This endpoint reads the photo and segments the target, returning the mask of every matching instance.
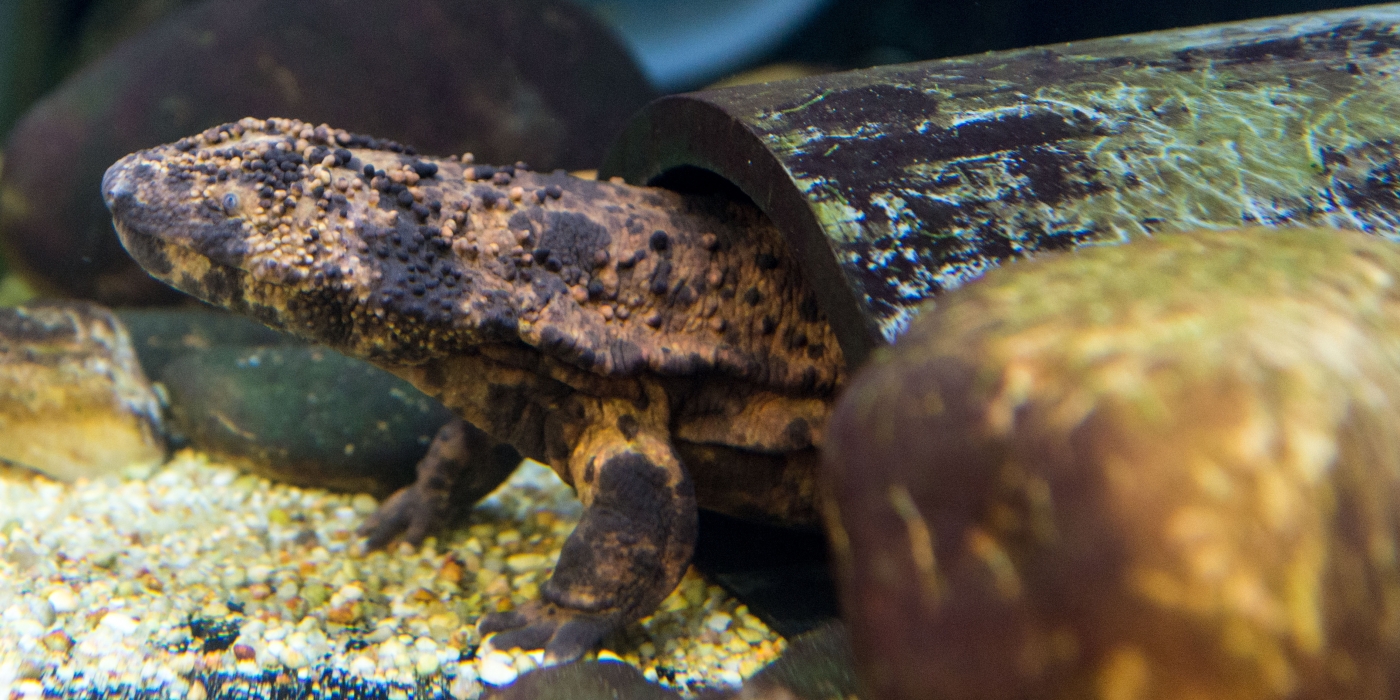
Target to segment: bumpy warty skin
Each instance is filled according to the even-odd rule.
[[[767,455],[805,449],[818,442],[831,396],[844,378],[841,350],[778,232],[748,203],[527,171],[524,166],[475,166],[469,157],[428,158],[398,144],[290,120],[245,119],[172,144],[129,155],[108,170],[102,187],[124,245],[150,273],[193,295],[378,364],[407,378],[483,429],[558,467],[561,436],[521,403],[558,404],[569,392],[641,397],[636,377],[653,377],[666,385],[673,433],[684,451],[707,454],[732,447]],[[790,484],[805,480],[788,473],[775,479]],[[814,519],[808,502],[798,520]],[[799,509],[769,504],[756,509]],[[703,474],[696,486],[704,500]]]
[[[813,301],[806,299],[792,261],[782,254],[781,240],[754,210],[659,190],[502,168],[411,155],[401,146],[288,121],[243,120],[178,143],[128,156],[109,170],[103,186],[123,238],[153,274],[203,299],[237,307],[294,332],[390,361],[415,362],[469,345],[518,339],[598,374],[630,374],[645,369],[664,375],[687,375],[710,369],[782,389],[830,390],[840,373],[840,355]],[[186,265],[191,252],[209,262]]]

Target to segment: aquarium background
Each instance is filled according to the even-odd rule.
[[[667,0],[579,0],[618,30],[660,89],[668,91],[692,90],[730,73],[770,63],[803,62],[830,69],[849,69],[1120,34],[1370,4],[1336,0],[1180,0],[1169,2],[1002,0]],[[71,72],[176,8],[195,3],[190,0],[0,0],[0,134],[5,134],[27,107]]]
[[[1181,27],[1356,6],[1347,0],[1187,0],[1132,3],[1118,1],[958,0],[925,3],[914,0],[575,0],[611,26],[631,51],[659,94],[692,90],[721,82],[810,74]],[[173,12],[198,3],[187,0],[0,0],[0,138],[6,139],[28,109],[76,71]],[[732,685],[778,654],[789,631],[758,617],[715,585],[739,588],[727,574],[750,576],[756,564],[741,562],[728,571],[715,554],[706,564],[710,582],[692,575],[656,618],[656,635],[624,640],[650,661],[658,648],[695,646],[694,680],[714,677]],[[350,534],[349,523],[371,511],[375,502],[350,495],[330,495],[259,480],[187,455],[136,498],[164,504],[165,491],[193,493],[207,486],[211,503],[229,506],[208,516],[211,532],[220,526],[215,516],[240,512],[246,497],[274,503],[272,537],[279,546],[312,536],[342,545]],[[415,560],[379,577],[405,587],[422,577],[425,589],[447,591],[461,581],[461,573],[443,551],[470,550],[472,539],[503,530],[510,545],[480,553],[530,585],[547,558],[519,543],[554,549],[578,513],[560,484],[536,487],[535,501],[501,499],[488,503],[471,529],[443,538],[441,551],[430,547]],[[424,639],[482,611],[463,603],[425,600]],[[317,580],[302,597],[311,602],[354,587],[353,578],[328,559],[308,563],[307,572],[341,587],[334,590]],[[57,500],[62,493],[79,502],[120,503],[103,483],[69,493],[53,486],[14,496],[32,501]],[[458,635],[447,648],[412,649],[415,672],[428,675],[474,641]],[[22,301],[34,293],[6,265],[0,244],[0,308]],[[735,548],[714,546],[751,536],[728,533],[723,522],[703,525],[712,538],[700,545],[730,556]],[[824,611],[835,608],[830,595],[812,593],[825,579],[788,598]],[[813,540],[793,556],[824,574],[822,542]],[[719,630],[738,629],[735,646],[746,655],[718,656]],[[673,688],[686,688],[691,671],[677,664],[660,672]],[[160,630],[174,639],[196,623],[171,614]],[[242,611],[216,606],[200,611],[214,621]],[[805,609],[782,611],[786,620],[818,618]],[[263,600],[276,593],[275,581],[258,581]],[[499,579],[485,576],[465,582],[487,589]],[[286,562],[270,560],[251,567],[265,573]],[[208,557],[233,563],[238,555],[214,550]],[[689,627],[709,631],[709,639],[680,635]],[[433,687],[433,692],[469,697],[467,690]],[[223,572],[246,589],[238,567]],[[266,411],[268,421],[294,422],[273,411]],[[83,537],[100,541],[107,533],[96,529]],[[253,390],[233,399],[255,404]],[[513,593],[522,601],[534,591],[524,587]],[[0,179],[0,214],[8,195]],[[317,434],[299,429],[288,441]],[[294,549],[268,551],[290,559]],[[538,505],[559,500],[555,511]],[[408,660],[408,647],[393,651]],[[657,681],[655,664],[646,679]],[[133,485],[122,497],[146,487]],[[341,662],[352,663],[348,647]],[[6,235],[0,215],[0,243]],[[196,373],[205,380],[216,372]]]
[[[1338,0],[1182,0],[1167,2],[1004,0],[576,0],[616,30],[660,92],[680,92],[700,88],[732,75],[777,63],[779,71],[759,75],[762,79],[793,76],[816,71],[845,70],[1115,35],[1370,4]],[[27,109],[73,72],[179,8],[196,4],[195,0],[0,0],[0,144]],[[6,271],[5,252],[0,245],[0,305],[15,303],[31,293]]]

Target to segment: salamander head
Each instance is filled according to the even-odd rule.
[[[282,119],[244,119],[178,142],[129,155],[110,167],[103,179],[103,193],[122,242],[133,257],[154,276],[201,299],[255,317],[265,323],[367,357],[413,360],[441,354],[483,335],[512,335],[514,319],[472,319],[465,297],[474,277],[451,248],[466,206],[441,203],[461,193],[461,167],[457,162],[422,159],[398,144]],[[449,162],[457,178],[448,185],[438,171]],[[393,245],[393,255],[375,255]]]

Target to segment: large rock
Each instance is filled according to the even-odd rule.
[[[1173,235],[1010,266],[939,300],[892,349],[881,352],[849,386],[829,426],[825,489],[835,497],[828,513],[843,600],[858,661],[872,698],[1391,698],[1400,696],[1400,255],[1395,245],[1361,234],[1319,230],[1248,231]]]
[[[424,456],[436,431],[453,417],[441,404],[385,371],[322,347],[292,345],[268,347],[216,347],[175,357],[157,377],[170,392],[170,425],[198,448],[270,478],[295,485],[368,492],[383,496],[414,481],[416,463]]]
[[[271,479],[304,486],[368,492],[383,496],[411,482],[435,432],[453,417],[450,412],[406,382],[378,368],[320,346],[312,346],[247,318],[213,310],[151,308],[118,310],[117,315],[128,327],[146,375],[164,385],[171,400],[166,425],[172,439],[189,445]]]
[[[172,14],[74,75],[26,114],[7,139],[0,191],[0,235],[8,261],[44,291],[122,305],[176,300],[180,295],[145,275],[125,254],[115,236],[98,189],[105,167],[127,153],[174,140],[200,129],[250,116],[285,116],[375,134],[436,153],[473,152],[481,163],[525,162],[537,169],[594,167],[627,117],[654,95],[638,69],[612,34],[584,11],[554,0],[209,0]]]
[[[0,308],[0,459],[36,470],[58,479],[92,478],[151,468],[164,461],[165,449],[159,403],[137,361],[125,329],[109,311],[88,303],[51,304],[37,303],[22,307]]]
[[[193,4],[194,0],[8,0],[0,4],[0,134],[7,133],[27,107],[51,89],[69,73],[104,53],[117,43],[135,34],[180,6]]]
[[[508,686],[491,690],[484,695],[485,700],[682,700],[679,694],[649,681],[633,666],[618,662],[579,661],[544,668],[525,674]]]
[[[782,656],[747,680],[735,700],[845,700],[858,696],[858,686],[852,658],[853,654],[846,628],[839,622],[830,622],[792,638]]]
[[[175,307],[117,308],[114,313],[127,329],[139,360],[148,377],[156,380],[164,374],[168,365],[185,356],[224,347],[241,348],[280,346],[305,346],[305,342],[288,334],[282,333],[249,318],[206,307]]]

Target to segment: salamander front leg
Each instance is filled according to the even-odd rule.
[[[670,444],[663,425],[652,424],[627,401],[602,402],[570,457],[570,473],[586,511],[565,544],[552,577],[541,587],[541,598],[515,611],[485,616],[479,626],[483,633],[498,632],[489,642],[493,648],[545,649],[546,663],[570,661],[584,654],[610,632],[651,613],[676,586],[691,561],[697,532],[697,515],[693,487]]]

